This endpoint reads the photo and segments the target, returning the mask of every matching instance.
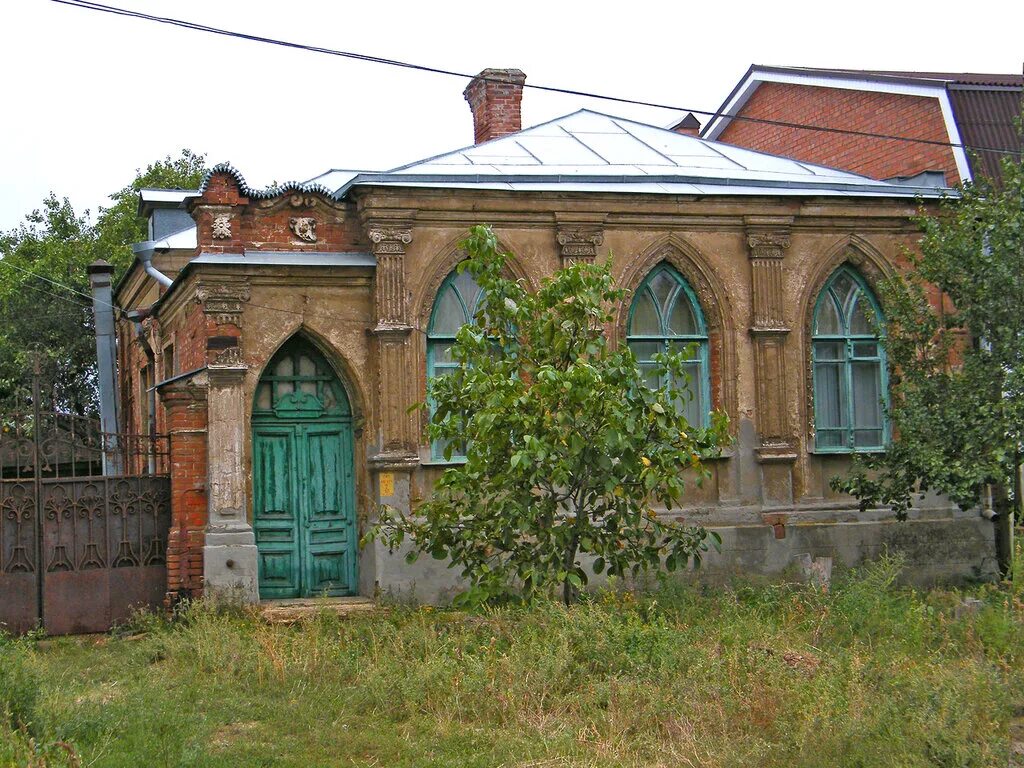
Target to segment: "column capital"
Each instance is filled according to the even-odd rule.
[[[248,366],[242,359],[240,348],[236,346],[225,349],[217,357],[206,369],[211,386],[230,386],[241,382],[248,371]]]
[[[371,243],[374,256],[385,255],[404,255],[406,247],[412,242],[412,233],[411,224],[389,223],[385,225],[370,223],[367,229],[367,236]]]
[[[205,278],[199,280],[195,294],[195,301],[202,305],[203,312],[219,325],[232,324],[240,327],[242,311],[251,294],[251,288],[247,277],[226,277],[217,279]]]
[[[603,226],[596,224],[559,224],[556,233],[556,239],[559,246],[563,267],[576,262],[586,262],[591,263],[595,260],[598,247],[603,244]]]

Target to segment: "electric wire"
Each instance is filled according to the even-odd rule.
[[[469,79],[479,76],[448,69],[383,57],[329,48],[240,32],[175,18],[155,15],[86,0],[50,0],[58,4],[177,27],[185,29],[254,42],[434,74]],[[726,116],[734,120],[821,132],[938,146],[968,150],[1021,156],[1024,151],[880,133],[737,115],[730,116],[724,113],[621,97],[573,89],[527,83],[522,87],[540,91],[681,112],[689,112],[715,119]],[[494,78],[480,77],[481,81],[506,82]]]

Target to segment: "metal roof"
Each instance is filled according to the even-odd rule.
[[[834,68],[767,66],[755,65],[758,71],[767,71],[803,73],[826,77],[854,78],[879,81],[915,82],[962,85],[1006,87],[1024,87],[1024,75],[1014,74],[960,73],[910,71],[869,70]]]
[[[630,192],[645,194],[745,195],[758,194],[913,197],[917,195],[936,196],[940,191],[930,187],[914,187],[873,180],[860,175],[707,140],[588,110],[580,111],[510,135],[377,174],[360,173],[333,193],[341,198],[352,186],[369,185],[494,189],[530,191]]]
[[[285,251],[262,251],[245,249],[243,253],[201,253],[191,262],[197,264],[229,264],[271,266],[376,267],[376,260],[373,254],[362,252]]]
[[[1020,153],[1024,148],[1024,143],[1013,122],[1021,115],[1024,104],[1024,90],[998,89],[949,86],[948,91],[956,121],[963,143],[971,147],[986,148],[969,150],[968,156],[973,178],[986,174],[998,184],[1002,179],[1001,159],[1013,152]]]

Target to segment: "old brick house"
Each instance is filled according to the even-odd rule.
[[[948,187],[983,174],[999,179],[999,159],[1009,152],[1020,153],[1024,148],[1014,122],[1022,114],[1023,75],[878,71],[752,65],[699,135],[703,138],[840,168],[878,179],[913,178],[932,173]],[[863,134],[819,131],[797,127],[800,123]],[[908,137],[919,141],[910,142],[862,134]]]
[[[432,600],[454,584],[443,564],[419,561],[414,567],[376,545],[360,550],[356,542],[382,502],[408,509],[427,494],[445,462],[424,439],[422,416],[407,409],[425,396],[428,377],[444,374],[446,343],[473,310],[477,288],[467,276],[452,273],[462,256],[457,245],[473,224],[490,223],[514,258],[510,269],[531,288],[568,260],[614,258],[615,275],[634,297],[620,308],[613,335],[644,356],[680,337],[698,342],[695,420],[720,407],[731,416],[736,445],[712,466],[713,479],[688,497],[686,515],[720,532],[724,546],[708,565],[774,573],[804,551],[853,563],[889,544],[907,550],[920,579],[990,571],[991,525],[936,498],[926,499],[907,524],[896,524],[884,509],[861,515],[852,500],[834,495],[828,483],[855,451],[880,449],[889,438],[880,403],[885,395],[885,359],[867,317],[879,313],[872,285],[900,267],[901,249],[915,244],[915,195],[935,198],[935,189],[899,185],[741,149],[585,110],[521,131],[518,107],[525,76],[515,70],[486,70],[467,87],[478,144],[380,174],[330,171],[308,182],[255,191],[231,165],[215,166],[198,191],[145,191],[141,209],[159,225],[116,291],[118,305],[133,309],[119,327],[123,413],[135,424],[171,433],[173,522],[169,546],[169,593],[237,587],[250,599],[401,590]]]

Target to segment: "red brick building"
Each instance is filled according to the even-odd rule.
[[[877,179],[913,178],[929,172],[942,174],[942,183],[950,186],[982,174],[999,178],[999,160],[1008,151],[1020,151],[1022,146],[1013,122],[1020,115],[1024,78],[1020,75],[963,74],[776,67],[753,65],[700,134],[703,138],[843,169]]]

